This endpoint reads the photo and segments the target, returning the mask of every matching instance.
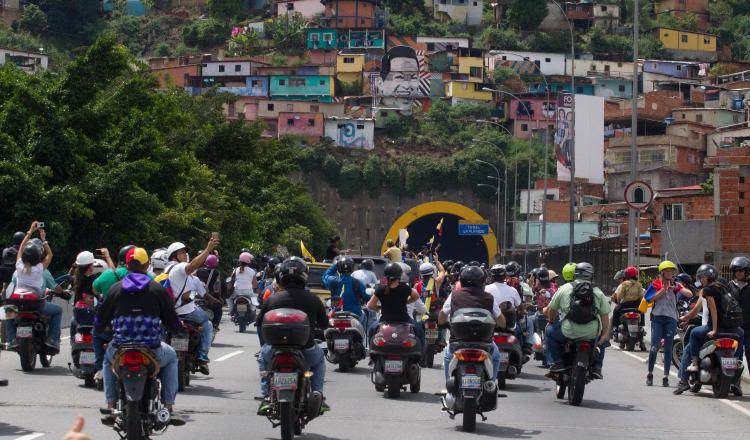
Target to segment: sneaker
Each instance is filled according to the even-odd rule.
[[[0,379],[0,387],[3,387],[8,386],[9,382],[8,379]]]
[[[666,377],[663,377],[662,383],[663,387],[668,387],[670,386],[669,382],[669,378],[665,376]]]
[[[6,349],[9,351],[13,351],[17,350],[20,345],[17,339],[14,339],[8,343]]]
[[[201,362],[206,363],[210,363],[210,359],[208,358],[206,354],[199,353],[198,356],[198,360]]]
[[[560,373],[566,371],[566,369],[562,364],[558,363],[555,363],[550,366],[550,373]]]
[[[648,372],[646,382],[647,386],[652,386],[653,384],[653,374],[649,373]]]
[[[104,409],[100,409],[100,410],[103,414],[100,420],[103,425],[108,426],[112,426],[115,424],[116,418],[112,412],[112,410],[108,408]]]
[[[45,341],[45,345],[49,348],[57,351],[58,353],[59,351],[59,342],[57,342],[51,339],[52,338],[47,338]]]
[[[97,370],[94,376],[94,380],[97,381],[103,381],[103,370]]]
[[[175,411],[171,411],[170,413],[170,417],[169,424],[173,426],[182,426],[186,424],[186,420],[180,415],[176,412]]]
[[[270,401],[266,398],[264,398],[261,402],[259,406],[257,411],[257,415],[262,416],[263,416],[267,415],[271,408],[271,406]],[[322,412],[322,408],[321,406],[321,410]]]
[[[204,363],[200,363],[198,366],[199,371],[204,375],[209,375],[210,373],[209,367],[208,364]]]
[[[331,410],[331,408],[324,400],[321,405],[321,409],[320,411],[321,415]]]
[[[699,369],[698,365],[692,363],[687,367],[686,371],[691,372],[698,372],[699,370]]]
[[[592,371],[592,375],[594,379],[602,380],[603,378],[603,376],[601,368],[593,368]]]
[[[683,393],[691,388],[689,384],[687,382],[681,381],[680,381],[677,386],[676,391],[675,389],[672,394],[679,395]]]
[[[742,388],[741,390],[741,386],[738,382],[737,384],[733,384],[730,386],[730,390],[734,396],[738,397],[742,397],[743,395]]]

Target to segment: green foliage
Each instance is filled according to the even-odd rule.
[[[344,198],[351,198],[361,190],[363,181],[362,175],[362,169],[358,163],[348,161],[344,161],[341,167],[339,177],[338,175],[337,187],[339,195]]]
[[[570,53],[570,35],[568,31],[548,32],[536,32],[531,34],[528,38],[528,49],[532,51],[558,53]]]
[[[28,0],[27,7],[32,4],[39,6],[47,18],[47,29],[49,34],[61,37],[72,47],[91,43],[95,38],[96,33],[101,24],[100,12],[101,2],[88,0]]]
[[[384,135],[394,139],[402,138],[408,134],[410,128],[409,125],[410,123],[408,119],[397,115],[390,115],[385,118],[384,125]]]
[[[232,34],[233,34],[227,44],[227,52],[229,56],[239,57],[244,56],[257,55],[265,52],[268,50],[262,45],[262,40],[258,33],[254,29],[244,30],[243,28],[242,32],[236,32],[233,30]]]
[[[43,33],[47,28],[47,16],[37,5],[31,4],[24,9],[23,14],[18,23],[19,29],[24,30],[37,35]]]
[[[207,4],[210,15],[215,18],[226,22],[242,14],[244,9],[243,4],[245,2],[234,0],[208,0]]]
[[[333,186],[337,185],[339,177],[341,170],[341,163],[337,161],[333,155],[329,153],[325,155],[323,161],[322,166],[323,174],[327,182]]]
[[[710,23],[712,27],[717,28],[721,27],[723,24],[732,18],[734,12],[731,4],[724,0],[719,0],[708,5],[708,10]]]
[[[299,54],[304,52],[306,47],[306,29],[308,25],[308,21],[298,11],[291,15],[281,15],[267,21],[264,27],[267,37],[271,39],[276,50],[287,54]]]
[[[361,96],[363,93],[363,80],[357,80],[351,83],[343,82],[335,78],[334,83],[335,96],[339,97],[354,96]]]
[[[364,163],[362,169],[364,185],[372,197],[377,197],[380,193],[383,187],[385,180],[385,175],[386,171],[382,159],[376,155],[370,155]]]
[[[425,4],[423,0],[385,0],[384,3],[391,14],[410,15],[417,13],[421,13],[427,16],[427,12],[425,8]]]
[[[588,46],[588,50],[593,53],[628,53],[628,50],[632,55],[632,46],[631,39],[623,36],[608,34],[605,30],[598,26],[594,26],[588,34],[589,39]]]
[[[38,52],[46,53],[49,57],[50,63],[50,69],[54,71],[68,61],[68,55],[55,47],[47,44],[40,38],[24,32],[15,32],[6,28],[0,27],[0,47],[12,48],[25,51]]]
[[[695,32],[699,31],[700,22],[698,16],[692,12],[687,12],[678,17],[668,14],[659,14],[656,20],[656,25],[662,27],[666,27],[686,31],[690,31]]]
[[[493,79],[495,84],[503,84],[508,80],[513,78],[517,78],[518,76],[514,70],[508,67],[503,66],[499,66],[495,68],[493,75]]]
[[[457,36],[465,30],[461,24],[456,22],[443,22],[435,20],[430,15],[416,14],[406,14],[402,15],[396,14],[389,14],[387,18],[386,31],[389,34],[394,34],[408,36],[428,35],[438,37]]]
[[[654,37],[648,35],[639,37],[639,58],[648,59],[666,59],[667,55],[662,42]],[[632,51],[628,51],[629,59],[632,59]]]
[[[713,173],[710,173],[706,181],[701,183],[700,185],[702,189],[704,194],[713,194],[714,190],[714,184]]]
[[[227,40],[229,31],[228,26],[216,19],[199,19],[186,26],[183,30],[183,39],[185,43],[190,46],[195,46],[201,48],[208,48],[223,44]]]
[[[513,0],[507,11],[508,20],[522,30],[535,30],[548,14],[547,0]]]
[[[508,29],[504,29],[492,27],[486,27],[481,33],[477,42],[479,47],[486,49],[522,50],[526,50],[525,42],[519,37],[518,32]]]
[[[309,243],[314,243],[314,238],[312,232],[306,226],[300,225],[291,225],[284,230],[280,235],[278,242],[281,245],[286,247],[291,253],[291,255],[299,255],[301,251],[300,242]]]

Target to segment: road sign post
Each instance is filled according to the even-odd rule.
[[[627,263],[638,266],[640,246],[640,234],[639,229],[640,213],[645,211],[652,202],[654,197],[653,189],[646,182],[640,181],[633,181],[625,187],[624,198],[627,204],[635,214],[629,217],[634,224],[629,225],[629,230],[632,236],[628,240],[629,248],[628,253],[634,257]]]

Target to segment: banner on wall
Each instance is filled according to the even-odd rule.
[[[556,111],[555,152],[557,164],[557,180],[562,181],[570,181],[570,168],[573,157],[573,136],[575,136],[575,178],[587,179],[589,183],[599,184],[604,183],[604,97],[565,93],[558,94]],[[573,99],[575,99],[575,134],[573,130]]]

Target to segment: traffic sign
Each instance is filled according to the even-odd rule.
[[[489,224],[459,224],[459,232],[458,230],[459,235],[489,235]]]
[[[654,193],[651,187],[646,182],[640,181],[633,181],[626,186],[624,194],[624,198],[627,204],[633,209],[639,211],[645,210],[652,202],[654,197]]]

